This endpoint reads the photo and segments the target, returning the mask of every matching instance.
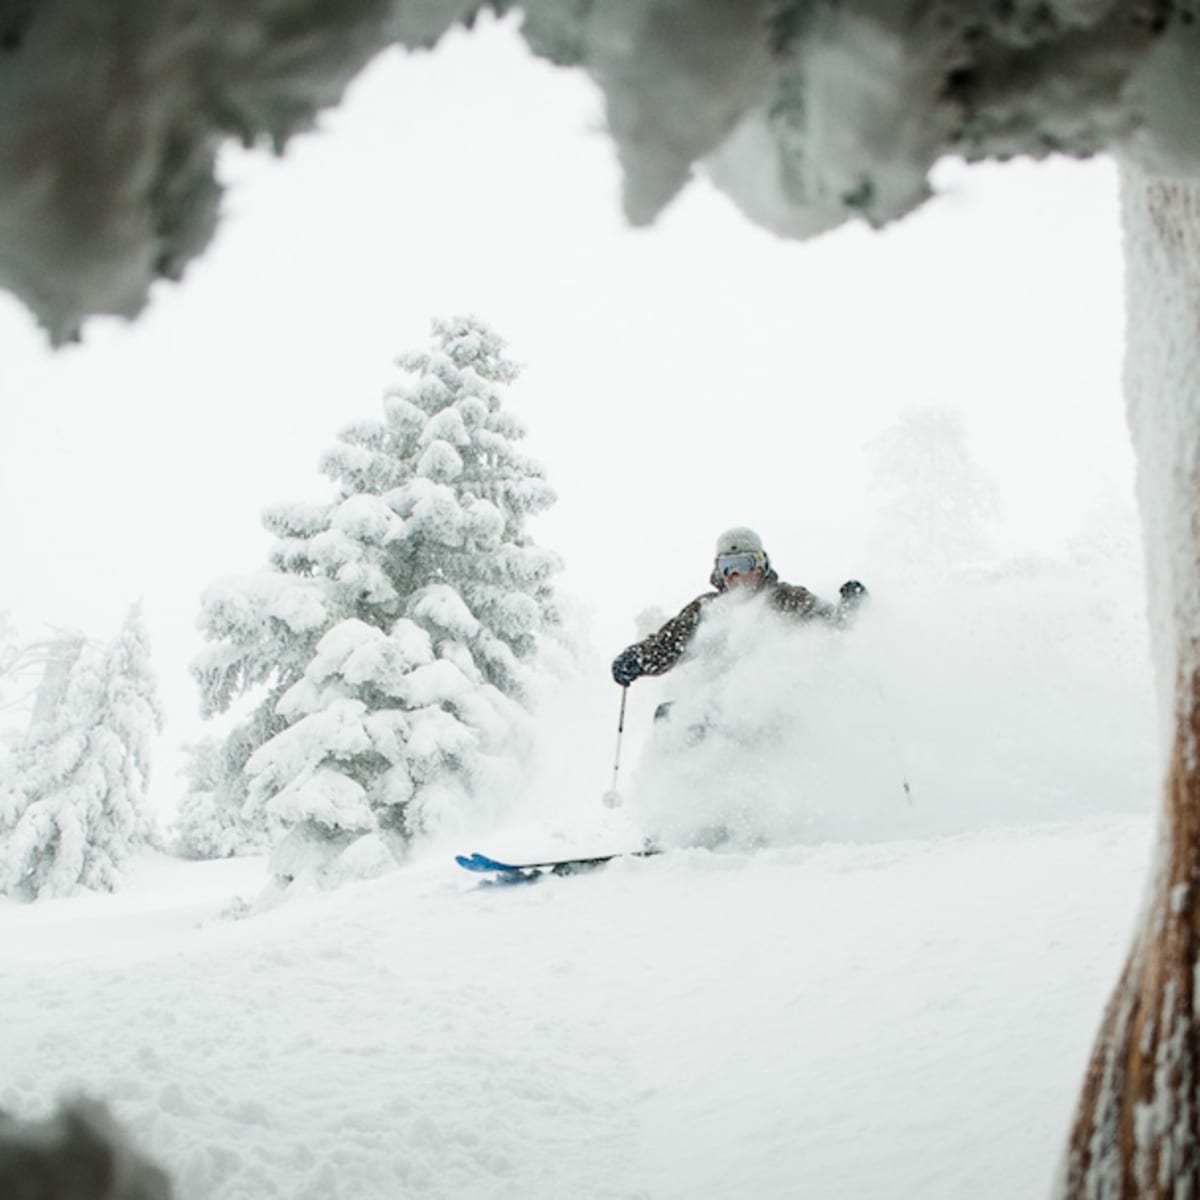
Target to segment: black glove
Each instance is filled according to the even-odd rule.
[[[612,675],[618,685],[626,687],[643,674],[642,667],[635,648],[630,647],[619,654],[612,663]]]
[[[868,594],[867,590],[863,584],[857,580],[849,580],[842,584],[839,590],[842,607],[854,607],[867,598]]]

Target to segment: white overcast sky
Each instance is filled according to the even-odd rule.
[[[510,28],[484,22],[480,32],[451,36],[434,54],[384,54],[314,134],[295,141],[283,160],[236,151],[226,160],[226,217],[213,247],[178,286],[161,285],[139,323],[92,322],[83,345],[53,354],[17,302],[0,296],[2,591],[0,603],[29,634],[50,622],[110,637],[132,599],[144,599],[169,715],[168,743],[196,733],[195,700],[186,672],[200,590],[215,577],[261,566],[267,542],[257,517],[264,504],[325,495],[315,459],[344,421],[376,414],[397,353],[426,343],[432,317],[473,311],[497,328],[526,370],[510,396],[561,500],[535,531],[568,562],[565,586],[593,606],[595,643],[606,659],[633,637],[633,615],[652,604],[673,611],[704,588],[714,535],[732,523],[759,527],[783,576],[829,595],[849,574],[872,580],[862,541],[872,518],[863,445],[909,408],[937,405],[962,413],[973,451],[1000,488],[1006,549],[1055,551],[1110,489],[1131,503],[1133,473],[1120,392],[1122,323],[1116,173],[1110,162],[940,169],[940,199],[884,234],[849,227],[813,243],[787,243],[755,228],[701,179],[649,230],[628,230],[620,217],[618,171],[602,126],[602,101],[584,76],[532,60]]]

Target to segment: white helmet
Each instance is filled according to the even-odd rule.
[[[721,534],[717,540],[716,551],[717,556],[732,554],[749,553],[764,553],[761,539],[757,533],[747,527],[734,527]]]

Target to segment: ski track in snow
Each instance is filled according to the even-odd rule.
[[[586,1197],[646,1200],[802,1196],[843,1200],[984,1200],[1043,1194],[1049,1187],[1099,1014],[1127,947],[1151,845],[1150,819],[1124,816],[918,842],[798,847],[749,855],[683,851],[532,885],[490,888],[441,859],[237,922],[217,918],[229,898],[261,881],[261,861],[190,864],[150,859],[126,894],[0,907],[1,1108],[32,1117],[79,1088],[107,1098],[138,1140],[173,1172],[180,1200]]]

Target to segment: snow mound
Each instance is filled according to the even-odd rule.
[[[737,848],[844,840],[879,840],[960,832],[996,825],[1076,818],[1102,812],[1146,811],[1156,778],[1153,687],[1139,611],[1122,607],[1123,592],[1107,577],[1047,562],[941,580],[936,585],[880,590],[852,628],[843,631],[785,625],[755,602],[704,619],[692,658],[667,676],[662,693],[673,698],[667,718],[655,722],[630,786],[625,810],[643,833],[667,844]]]

